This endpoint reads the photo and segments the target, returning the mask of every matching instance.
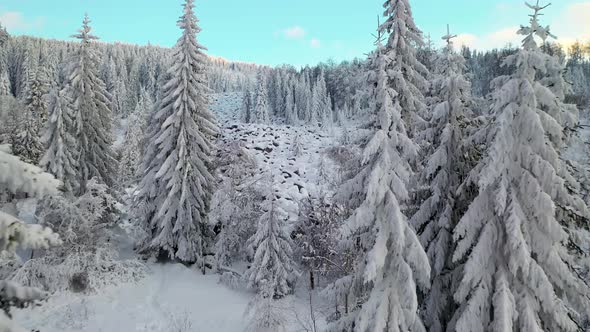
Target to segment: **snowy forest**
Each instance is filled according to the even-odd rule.
[[[377,31],[373,31],[375,49],[364,57],[339,63],[333,61],[299,68],[289,65],[272,67],[211,57],[199,42],[200,26],[194,0],[185,0],[179,11],[177,44],[172,48],[103,42],[93,33],[91,16],[81,17],[70,42],[12,35],[0,26],[0,332],[41,331],[216,331],[352,332],[590,331],[590,40],[563,46],[542,17],[553,8],[538,1],[525,3],[531,14],[518,23],[521,45],[481,51],[456,44],[451,21],[439,47],[415,23],[410,0],[386,0]]]

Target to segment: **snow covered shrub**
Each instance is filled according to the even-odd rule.
[[[108,193],[105,185],[99,184],[94,180],[90,180],[87,185],[87,192],[80,197],[72,200],[61,196],[49,197],[41,202],[38,213],[38,217],[41,222],[53,228],[62,238],[64,242],[62,246],[51,251],[42,253],[37,257],[25,262],[21,268],[14,274],[13,279],[25,284],[42,288],[50,291],[69,290],[77,292],[82,291],[95,291],[107,285],[135,281],[141,278],[145,272],[145,267],[138,261],[134,260],[118,261],[118,254],[111,240],[112,236],[111,231],[115,221],[115,211],[116,202],[112,196]]]
[[[246,284],[245,284],[243,276],[235,271],[224,271],[219,278],[219,283],[231,289],[237,290],[241,290],[246,288]]]
[[[274,286],[264,281],[260,285],[260,291],[248,306],[246,313],[248,324],[245,330],[248,332],[282,332],[286,331],[285,327],[287,320],[282,308],[278,306],[279,301],[273,298]]]
[[[165,330],[168,332],[189,332],[194,331],[193,325],[188,312],[184,311],[181,312],[169,310],[167,313],[169,327]]]
[[[336,234],[338,218],[338,207],[329,203],[327,199],[323,197],[313,200],[311,198],[300,203],[300,214],[297,228],[293,235],[296,248],[295,257],[301,260],[298,262],[305,268],[308,273],[310,289],[315,289],[319,282],[319,276],[327,276],[334,266],[337,242],[333,234]]]

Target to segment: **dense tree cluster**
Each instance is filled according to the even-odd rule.
[[[364,59],[336,64],[332,62],[299,69],[286,65],[273,68],[207,56],[197,37],[201,31],[192,0],[185,0],[179,20],[180,37],[173,48],[99,43],[87,15],[72,42],[10,36],[0,25],[0,252],[0,279],[0,331],[21,331],[11,320],[11,310],[43,301],[47,291],[91,292],[113,283],[138,280],[147,270],[140,259],[119,259],[114,236],[125,225],[138,233],[135,250],[140,258],[179,262],[203,273],[218,273],[222,283],[256,293],[249,307],[247,329],[254,331],[282,331],[289,320],[283,306],[291,296],[306,292],[310,323],[303,330],[318,331],[316,294],[325,297],[326,331],[578,331],[590,324],[590,289],[585,279],[588,270],[590,172],[565,156],[579,140],[580,120],[590,103],[590,47],[576,42],[565,54],[548,28],[540,23],[544,6],[528,4],[531,19],[517,31],[523,39],[521,46],[485,51],[456,48],[448,26],[443,49],[437,50],[416,24],[409,0],[387,0],[384,4],[384,21],[378,27],[374,50]],[[334,147],[325,148],[311,169],[305,169],[306,135],[334,137]],[[220,118],[233,117],[231,125],[220,123],[210,104],[220,95],[236,97],[235,114],[220,114]],[[313,189],[296,183],[292,193],[278,190],[293,173],[317,174]],[[282,153],[292,170],[277,177],[274,162],[268,162],[270,153]],[[34,202],[35,214],[21,221],[14,212],[22,202]],[[271,140],[267,147],[238,135],[240,131]],[[287,138],[271,134],[276,127],[295,134]],[[332,166],[339,164],[339,174],[326,185]],[[16,249],[35,249],[19,256]],[[260,150],[263,161],[252,153]]]

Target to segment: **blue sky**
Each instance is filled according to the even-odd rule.
[[[382,0],[196,0],[196,12],[203,30],[199,37],[211,54],[233,60],[275,65],[285,63],[296,65],[313,64],[332,58],[337,61],[361,56],[372,48],[372,33],[376,27],[377,16],[382,14]],[[171,47],[180,35],[175,23],[181,11],[181,0],[0,0],[0,21],[13,34],[26,34],[66,40],[79,27],[84,13],[89,12],[96,33],[104,42],[120,41],[139,44],[151,43]],[[438,41],[449,22],[455,33],[460,34],[460,42],[480,48],[501,46],[510,41],[517,41],[513,32],[519,24],[526,23],[528,11],[521,0],[412,0],[412,5],[418,25]],[[590,39],[590,1],[561,0],[552,5],[546,12],[544,22],[553,26],[555,32],[566,42],[578,39]]]

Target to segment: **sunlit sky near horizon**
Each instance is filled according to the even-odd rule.
[[[209,54],[237,61],[274,65],[286,63],[298,66],[313,64],[330,59],[337,61],[361,57],[373,48],[371,35],[377,26],[377,16],[383,15],[382,0],[196,0],[196,11],[203,32],[199,36],[199,41],[209,49]],[[181,12],[181,0],[0,0],[0,22],[12,34],[19,35],[23,34],[66,40],[79,28],[85,11],[90,15],[96,35],[106,42],[117,41],[136,44],[150,43],[167,47],[174,45],[179,35],[176,21]],[[459,34],[459,43],[482,49],[501,47],[508,43],[518,43],[519,39],[515,34],[517,27],[527,22],[529,11],[521,0],[486,1],[462,0],[411,0],[417,24],[438,43],[449,22],[454,33]],[[545,11],[546,15],[542,19],[544,24],[550,24],[562,43],[568,44],[577,39],[590,41],[590,1],[558,0]]]

